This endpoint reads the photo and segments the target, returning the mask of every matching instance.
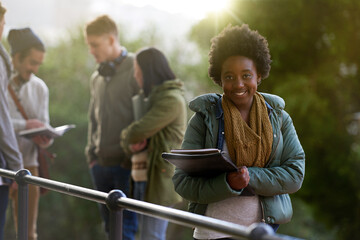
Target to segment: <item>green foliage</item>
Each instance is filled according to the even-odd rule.
[[[312,1],[298,0],[291,1],[279,0],[247,0],[237,1],[233,0],[231,8],[219,18],[211,16],[200,22],[194,27],[191,36],[202,49],[209,49],[209,41],[214,32],[218,32],[229,23],[235,25],[248,24],[251,29],[257,30],[268,39],[270,49],[273,61],[269,79],[263,80],[260,90],[280,95],[286,100],[286,109],[291,115],[306,153],[306,175],[303,187],[295,196],[311,207],[307,214],[313,213],[316,218],[338,232],[338,239],[351,239],[360,233],[360,187],[358,174],[360,170],[359,140],[350,135],[347,130],[352,114],[360,109],[359,83],[360,49],[355,47],[360,41],[360,18],[358,14],[360,7],[360,2],[353,0],[342,1],[334,0],[316,0]],[[301,230],[313,227],[300,223]],[[300,234],[297,236],[309,238],[312,235]],[[300,217],[295,215],[294,223]]]

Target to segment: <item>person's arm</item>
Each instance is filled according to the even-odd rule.
[[[20,152],[18,148],[18,144],[15,135],[8,110],[7,100],[4,92],[0,87],[0,119],[1,117],[0,126],[0,142],[1,150],[6,161],[7,165],[10,170],[16,171],[23,168],[22,157]]]
[[[298,138],[292,121],[289,115],[283,110],[283,121],[281,130],[283,137],[283,147],[281,159],[279,158],[280,166],[276,167],[264,168],[250,167],[248,168],[250,175],[250,185],[256,194],[264,196],[271,196],[288,193],[293,193],[299,190],[303,182],[305,171],[305,154]]]
[[[87,144],[85,150],[85,156],[86,154],[88,164],[90,164],[94,163],[97,159],[97,158],[94,152],[95,150],[95,144],[93,140],[93,135],[95,134],[97,127],[97,122],[95,117],[94,108],[94,94],[93,85],[91,88],[91,99],[89,104],[88,117],[89,118],[88,127]]]
[[[134,144],[140,142],[153,136],[167,126],[177,118],[178,118],[180,112],[178,108],[179,104],[183,104],[179,98],[171,96],[168,96],[157,99],[153,104],[148,112],[138,121],[136,121],[131,124],[121,133],[122,145],[127,147],[131,144]]]
[[[19,131],[27,129],[26,128],[26,120],[24,119],[17,119],[11,118],[11,121],[13,125],[15,132],[19,132]]]
[[[188,201],[206,204],[219,201],[233,196],[237,196],[241,194],[242,190],[237,191],[231,188],[227,182],[227,174],[224,173],[212,178],[192,177],[180,169],[177,168],[172,179],[174,184],[175,190],[178,194]],[[203,118],[200,113],[196,113],[190,120],[186,131],[182,146],[182,149],[200,149],[205,147],[205,139],[206,129]]]

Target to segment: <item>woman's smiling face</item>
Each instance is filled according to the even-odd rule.
[[[255,63],[250,59],[246,57],[242,56],[231,56],[225,60],[222,66],[221,76],[222,86],[225,95],[235,104],[238,109],[246,109],[252,105],[253,97],[256,91],[257,91],[257,87],[261,79],[261,76],[257,74]]]

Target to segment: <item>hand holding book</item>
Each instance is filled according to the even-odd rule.
[[[169,153],[163,153],[162,156],[163,158],[177,167],[181,169],[191,176],[200,176],[209,177],[218,175],[225,172],[230,172],[238,170],[237,166],[229,159],[222,154],[220,150],[211,148],[209,149],[203,149],[181,150],[182,149],[173,150]]]
[[[45,135],[35,135],[35,136],[31,138],[34,143],[39,146],[46,147],[49,145],[52,139]],[[44,123],[37,119],[27,119],[26,122],[26,130],[34,129],[44,127],[45,125]]]
[[[227,181],[231,188],[235,190],[240,190],[248,186],[249,180],[250,180],[249,173],[247,167],[244,166],[240,168],[239,171],[235,172],[231,172],[227,174]]]
[[[44,123],[37,119],[27,119],[26,121],[26,125],[25,127],[27,130],[37,128],[44,127],[45,125]]]
[[[179,149],[173,150],[169,153],[163,153],[162,156],[163,158],[180,169],[184,171],[191,176],[196,177],[213,177],[223,173],[227,171],[227,181],[231,187],[235,190],[243,189],[241,196],[253,196],[255,193],[248,184],[250,179],[248,171],[246,167],[242,167],[239,169],[231,160],[224,156],[224,153],[217,149],[210,148],[208,149],[199,149],[185,150]]]

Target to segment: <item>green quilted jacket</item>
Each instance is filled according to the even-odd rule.
[[[187,113],[186,102],[184,98],[182,89],[183,83],[179,80],[171,80],[153,88],[149,97],[149,109],[141,119],[128,126],[122,133],[122,145],[125,149],[131,144],[137,143],[145,139],[149,139],[148,146],[148,179],[147,188],[145,194],[145,201],[166,206],[170,206],[181,201],[181,197],[175,192],[171,179],[174,173],[174,166],[163,159],[160,155],[164,152],[170,152],[171,149],[179,148],[185,132],[186,126]]]
[[[261,93],[265,99],[268,107],[270,121],[273,129],[273,139],[272,152],[269,160],[265,168],[251,167],[248,168],[250,179],[249,185],[260,198],[263,214],[263,222],[271,224],[282,224],[290,221],[292,216],[292,206],[289,194],[299,190],[303,182],[305,171],[305,154],[300,143],[291,119],[288,113],[284,111],[285,103],[283,99],[274,95]],[[190,109],[195,112],[189,122],[182,145],[182,149],[217,148],[218,131],[219,123],[222,117],[221,100],[221,95],[217,94],[206,94],[196,98],[190,102]],[[230,197],[241,195],[242,190],[238,191],[232,189],[228,184],[226,180],[226,173],[224,173],[212,178],[191,177],[181,170],[176,168],[173,180],[176,191],[185,199],[189,200],[189,211],[199,214],[205,214],[207,204],[220,201]],[[215,110],[221,108],[220,112]]]

